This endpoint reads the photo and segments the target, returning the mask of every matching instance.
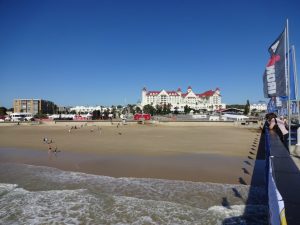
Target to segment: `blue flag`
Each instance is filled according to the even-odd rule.
[[[290,100],[296,100],[296,86],[294,85],[297,85],[295,81],[295,73],[294,69],[293,60],[290,60],[291,64],[290,62]],[[289,51],[290,59],[294,58],[293,57],[293,54],[294,48],[291,48]]]
[[[270,100],[267,106],[267,111],[268,113],[272,113],[277,112],[276,102],[276,98],[275,97],[271,97],[273,98],[270,98]]]

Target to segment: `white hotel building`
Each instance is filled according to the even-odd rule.
[[[183,93],[179,87],[177,91],[168,91],[164,90],[158,91],[148,91],[144,87],[142,91],[142,96],[141,105],[142,107],[148,104],[152,105],[154,107],[157,105],[171,104],[171,111],[175,111],[176,106],[179,112],[183,112],[186,105],[193,109],[198,110],[203,110],[212,111],[226,108],[225,104],[221,102],[221,96],[219,87],[214,90],[210,90],[200,94],[194,93],[191,87],[189,86],[186,93]]]

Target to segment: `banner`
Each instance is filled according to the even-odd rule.
[[[270,99],[267,106],[267,112],[269,113],[273,113],[277,112],[276,102],[276,98],[274,97],[270,98]]]
[[[281,97],[271,97],[269,101],[267,107],[267,112],[270,113],[277,113],[283,108],[283,104],[284,96],[283,98]]]
[[[269,48],[268,50],[270,54],[270,58],[267,64],[263,77],[263,86],[265,99],[266,98],[283,96],[287,96],[287,81],[286,58],[286,29],[285,29],[276,40]]]
[[[285,213],[285,207],[284,202],[280,193],[277,187],[273,177],[272,165],[272,161],[271,158],[265,160],[269,160],[269,166],[268,185],[268,196],[269,214],[270,224],[275,225],[287,225]]]
[[[297,89],[296,84],[297,86],[296,74],[294,65],[295,61],[293,60],[292,59],[289,65],[290,65],[290,88],[289,86],[290,94],[290,111],[291,115],[295,115],[298,114],[297,97]],[[281,96],[280,98],[282,102],[282,106],[279,106],[276,104],[278,111],[278,115],[281,116],[288,116],[288,100],[289,100],[288,96]],[[294,47],[289,50],[290,57],[289,55],[290,59],[294,58],[293,57],[294,51]]]

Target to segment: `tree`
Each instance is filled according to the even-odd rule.
[[[123,114],[127,114],[128,112],[126,107],[124,107],[121,112]]]
[[[174,109],[174,114],[177,114],[175,115],[179,114],[178,108],[177,105]]]
[[[116,109],[113,105],[112,108],[111,113],[113,114],[113,118],[116,118]]]
[[[156,110],[152,105],[148,104],[144,106],[143,109],[144,113],[151,114],[152,117],[156,112]]]
[[[165,103],[162,107],[162,114],[164,114],[164,115],[169,113],[170,110],[169,110],[167,105]]]
[[[160,105],[156,105],[156,113],[157,115],[161,115],[162,113],[162,106]]]
[[[130,113],[135,114],[135,110],[134,109],[135,105],[128,104],[127,107],[128,110],[126,110]]]
[[[104,119],[108,119],[108,116],[109,112],[106,108],[103,113],[104,115]]]
[[[231,105],[226,105],[226,109],[231,108],[244,109],[245,107],[245,105],[233,104]]]
[[[166,113],[166,114],[170,114],[171,112],[171,108],[172,106],[169,102],[166,106],[166,111],[165,109]]]
[[[4,107],[0,107],[0,115],[2,116],[6,115],[7,109]]]
[[[95,110],[94,112],[93,110],[92,117],[93,120],[100,119],[101,114],[100,111],[101,110]]]
[[[250,104],[248,99],[247,102],[244,108],[244,115],[248,115],[250,111]]]
[[[252,109],[251,111],[251,115],[254,116],[257,114],[257,109]]]
[[[188,105],[185,105],[184,108],[184,113],[186,114],[190,113],[191,109]]]
[[[40,112],[34,116],[34,118],[43,119],[45,119],[49,117],[47,115]]]
[[[135,109],[136,111],[136,113],[142,113],[142,109],[141,108],[137,106]]]

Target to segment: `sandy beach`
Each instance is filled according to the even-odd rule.
[[[69,132],[71,126],[14,126],[0,127],[0,162],[22,163],[55,167],[61,169],[115,177],[128,177],[155,178],[224,183],[241,183],[250,184],[253,167],[256,156],[260,134],[260,130],[226,126],[163,126],[141,125],[115,126],[79,126]],[[43,142],[44,137],[52,141],[51,148],[61,152],[48,154],[49,145]]]

